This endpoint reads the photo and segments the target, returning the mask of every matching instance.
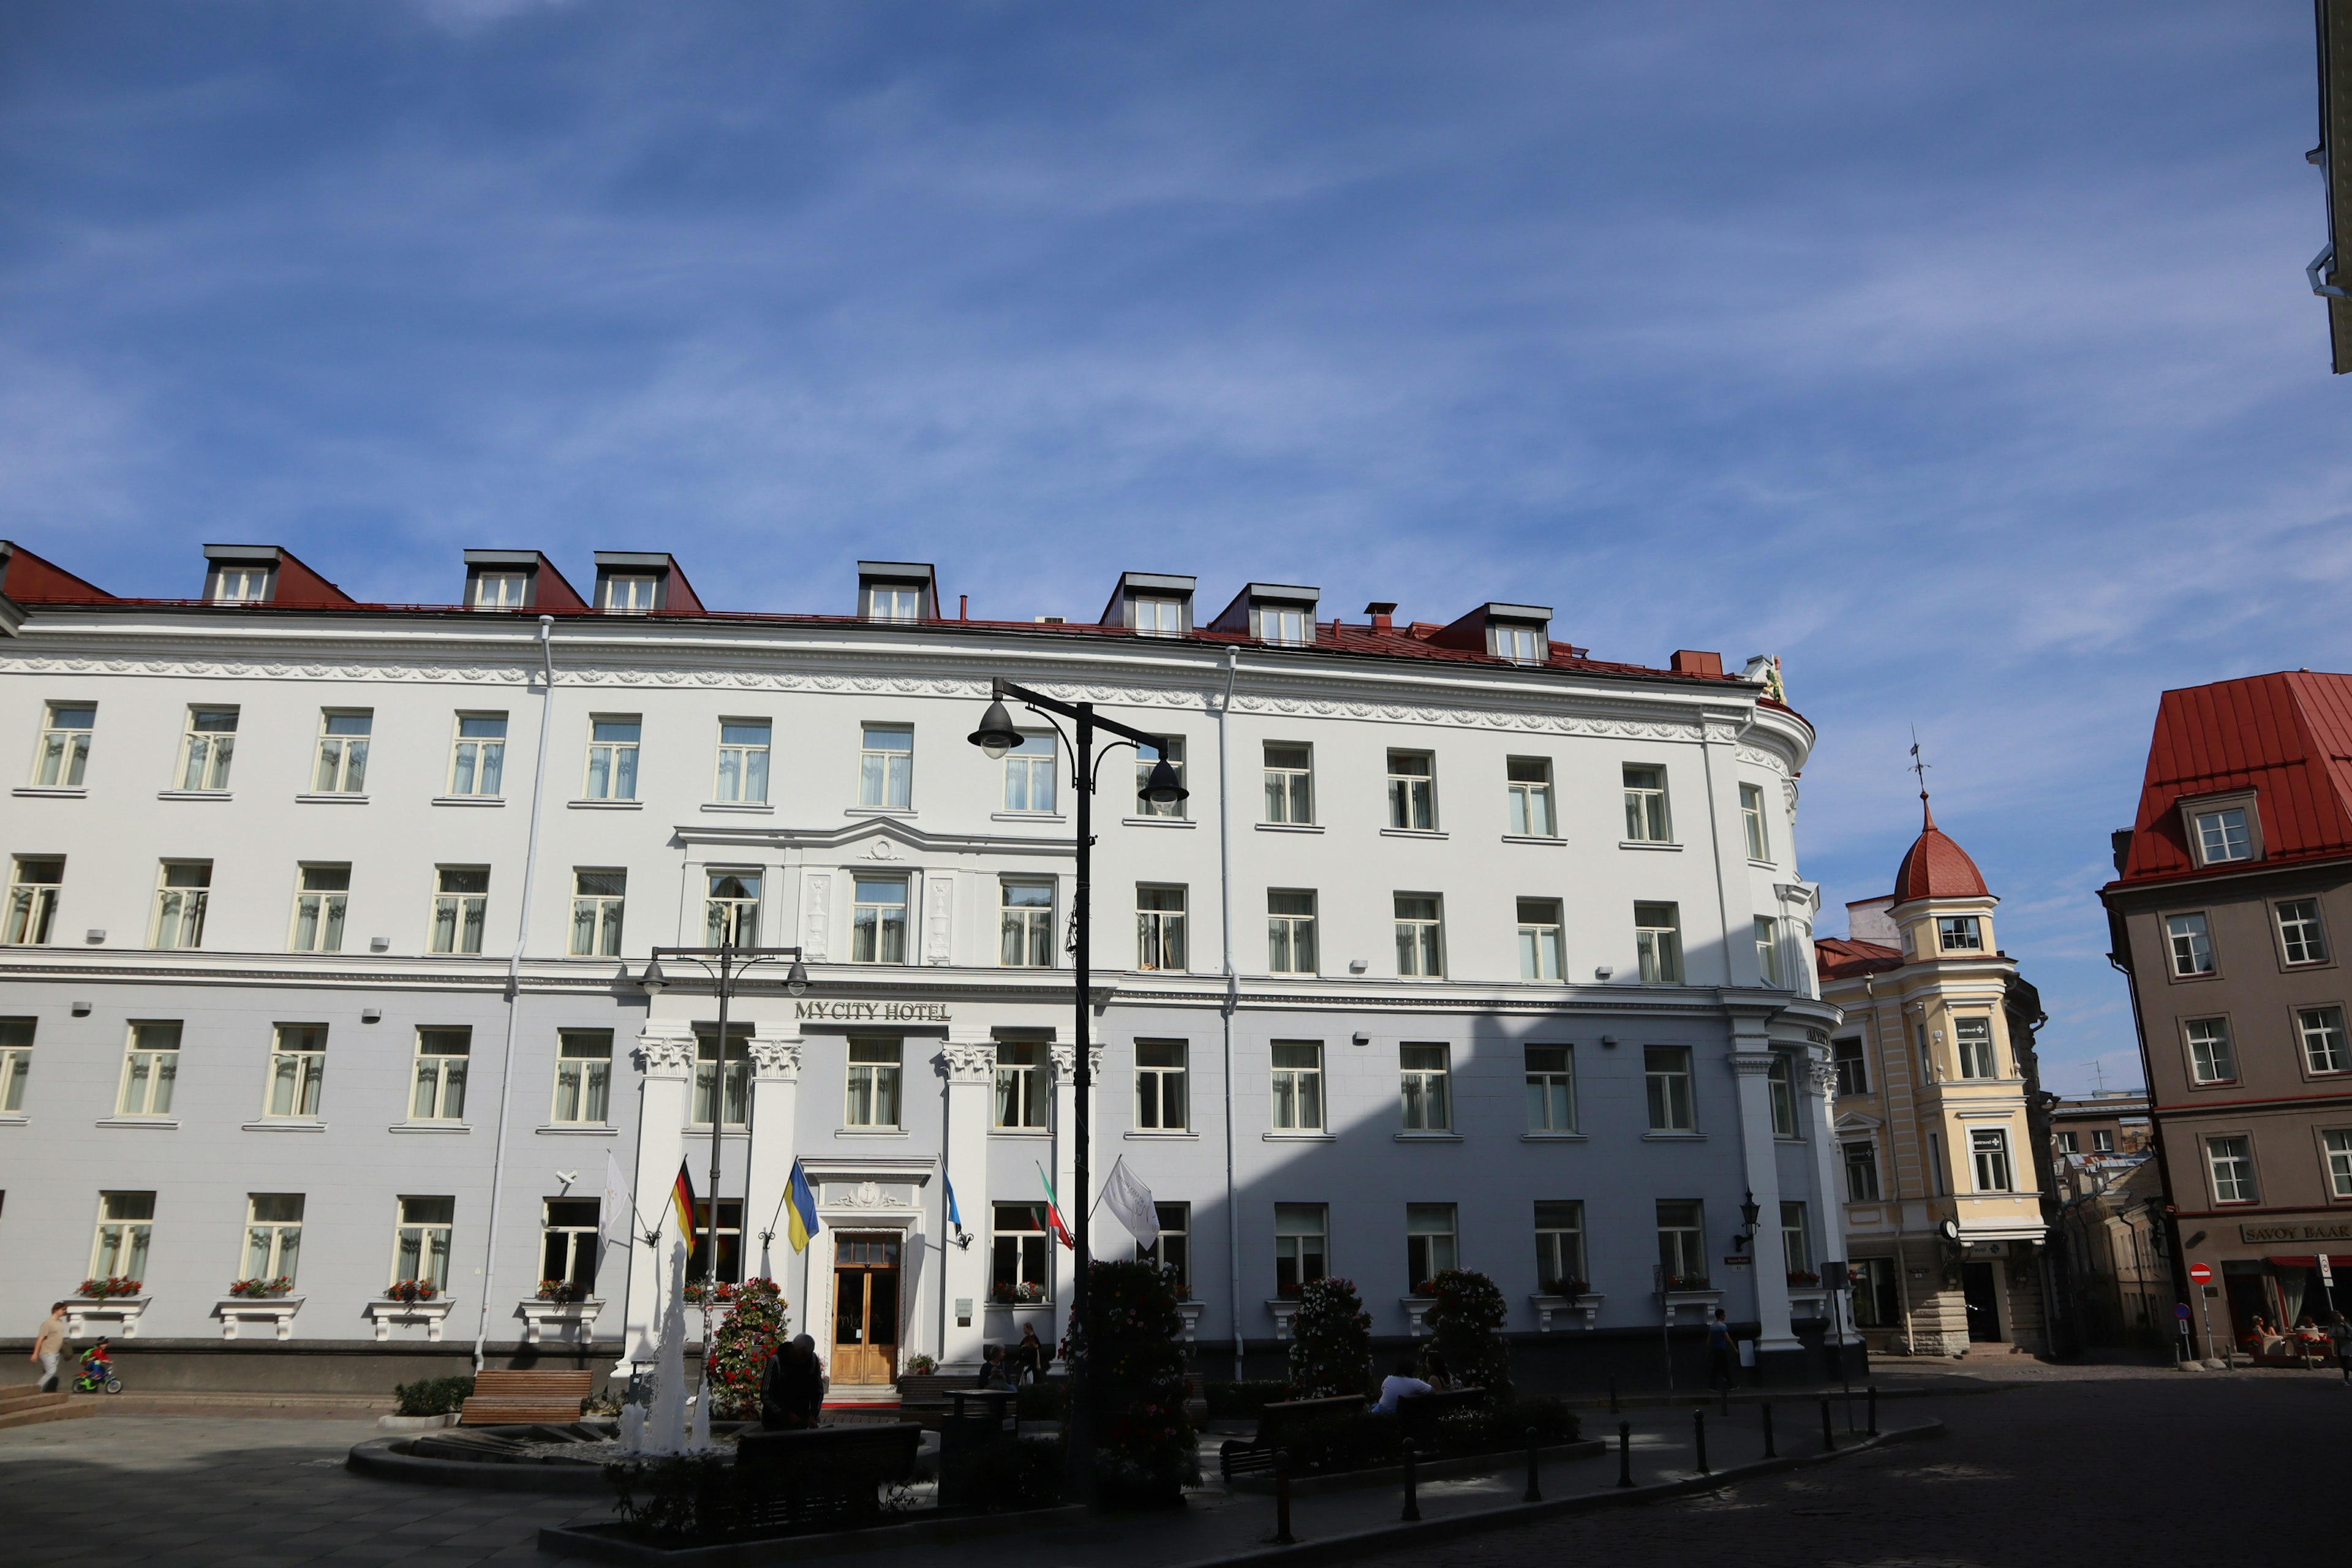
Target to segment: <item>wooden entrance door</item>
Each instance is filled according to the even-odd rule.
[[[833,1380],[843,1384],[887,1384],[895,1379],[899,1327],[899,1238],[896,1236],[842,1236],[836,1239]]]

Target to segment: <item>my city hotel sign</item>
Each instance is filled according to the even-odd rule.
[[[944,1023],[952,1021],[950,1009],[945,1003],[894,1001],[879,1002],[798,1000],[794,1004],[794,1020],[854,1023]]]
[[[2276,1244],[2295,1242],[2352,1240],[2352,1222],[2332,1222],[2294,1224],[2241,1224],[2242,1242],[2245,1244]]]

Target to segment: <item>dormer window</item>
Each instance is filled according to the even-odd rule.
[[[867,587],[866,618],[880,621],[913,621],[919,618],[922,591],[919,585],[877,584]]]
[[[272,569],[269,565],[257,563],[222,563],[214,572],[209,598],[215,604],[241,604],[262,603],[268,600]]]
[[[1258,640],[1278,646],[1304,646],[1312,641],[1312,623],[1307,606],[1278,605],[1261,605],[1252,608],[1252,632]]]
[[[1133,629],[1140,635],[1162,637],[1177,637],[1182,634],[1182,604],[1174,598],[1138,597],[1132,600],[1133,613]]]
[[[1493,653],[1516,663],[1531,664],[1546,662],[1549,657],[1548,641],[1540,626],[1498,624],[1492,626]]]
[[[2194,821],[2200,861],[2207,865],[2249,859],[2252,855],[2247,812],[2240,806],[2195,814]]]
[[[523,572],[484,572],[476,574],[472,607],[478,610],[518,610],[527,607],[530,575]]]
[[[1973,916],[1938,917],[1937,923],[1938,946],[1944,952],[1979,952],[1982,948],[1981,930],[1979,917]]]
[[[656,608],[660,579],[653,575],[614,575],[604,577],[602,609],[610,614],[646,615]]]

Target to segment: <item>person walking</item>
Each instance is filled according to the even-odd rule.
[[[1016,1371],[1016,1380],[1041,1384],[1053,1356],[1038,1338],[1034,1324],[1024,1325],[1023,1338],[1013,1351],[1011,1359]]]
[[[2352,1321],[2340,1311],[2333,1313],[2326,1331],[2346,1384],[2352,1384]]]
[[[57,1391],[61,1355],[68,1335],[68,1323],[65,1302],[53,1303],[52,1312],[37,1331],[28,1360],[38,1363],[42,1369],[39,1389],[45,1393]]]
[[[1737,1386],[1736,1363],[1732,1337],[1722,1308],[1717,1308],[1707,1325],[1708,1385],[1710,1389],[1717,1387],[1719,1377],[1722,1387],[1729,1389]]]

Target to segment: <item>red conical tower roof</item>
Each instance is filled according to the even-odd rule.
[[[1965,850],[1936,826],[1926,791],[1922,791],[1924,829],[1904,858],[1896,877],[1894,897],[1897,904],[1919,899],[1987,897],[1990,892],[1979,868]]]

